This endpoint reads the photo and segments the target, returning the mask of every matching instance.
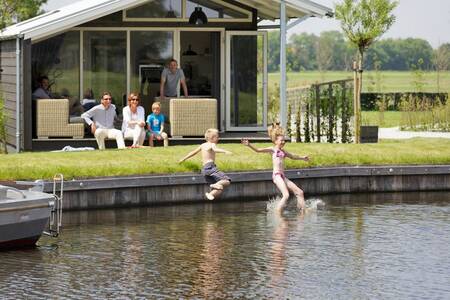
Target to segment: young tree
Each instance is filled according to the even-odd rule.
[[[349,41],[357,47],[358,51],[358,62],[354,64],[354,69],[358,71],[355,75],[355,98],[354,102],[355,114],[355,140],[358,144],[360,140],[361,108],[360,107],[360,96],[362,88],[362,69],[364,56],[364,52],[383,34],[388,30],[395,21],[395,17],[392,12],[399,2],[387,0],[344,0],[342,4],[337,4],[335,8],[336,18],[340,21],[342,29]]]
[[[40,7],[48,1],[46,0],[0,0],[0,30],[14,23],[23,21],[27,19],[31,18],[37,15],[40,11]]]
[[[448,69],[450,65],[450,44],[445,44],[448,46],[443,45],[439,46],[436,50],[434,50],[432,61],[435,69],[437,78],[436,76],[437,91],[438,93],[441,91],[440,88],[441,81],[440,83],[441,72],[444,71]]]

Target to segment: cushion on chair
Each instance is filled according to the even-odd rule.
[[[63,137],[82,138],[84,134],[84,124],[81,123],[69,124],[69,99],[38,99],[36,103],[37,134],[38,138]]]

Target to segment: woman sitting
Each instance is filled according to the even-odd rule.
[[[138,93],[131,93],[128,98],[128,105],[123,108],[123,117],[122,130],[125,139],[133,139],[132,148],[142,146],[144,143],[146,134],[145,129],[145,112],[143,107],[139,105],[139,101],[140,101]]]

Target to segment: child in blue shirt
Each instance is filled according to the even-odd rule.
[[[148,125],[147,126],[150,135],[149,140],[149,144],[152,148],[154,145],[153,141],[155,138],[158,140],[164,139],[164,147],[168,147],[168,137],[166,133],[164,131],[164,122],[165,120],[164,115],[160,114],[161,106],[160,102],[154,102],[152,105],[152,111],[153,113],[148,116],[146,121]]]

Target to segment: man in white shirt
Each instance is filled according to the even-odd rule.
[[[101,104],[95,106],[86,112],[80,115],[91,128],[91,131],[94,135],[97,141],[98,146],[100,150],[105,149],[105,144],[104,142],[105,138],[114,139],[116,140],[118,149],[122,149],[125,148],[124,138],[121,131],[114,128],[114,121],[116,117],[116,113],[115,106],[111,104],[112,98],[111,94],[108,92],[104,92],[101,100]]]

